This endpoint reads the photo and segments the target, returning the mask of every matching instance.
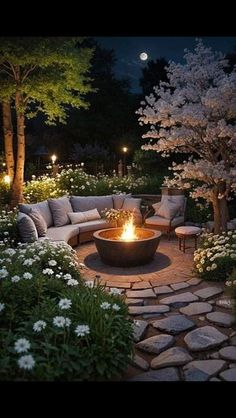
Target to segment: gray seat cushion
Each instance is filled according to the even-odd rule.
[[[52,214],[50,210],[49,205],[47,200],[34,204],[19,204],[19,210],[24,213],[28,214],[31,208],[32,209],[37,209],[40,213],[46,222],[48,228],[49,227],[53,225],[53,219]]]
[[[166,226],[170,225],[170,220],[156,215],[150,217],[145,220],[145,223],[149,225],[153,225],[158,226],[158,225],[162,226]],[[171,221],[171,226],[176,226],[184,223],[184,216],[178,216]]]
[[[17,225],[21,240],[26,243],[35,241],[38,239],[38,235],[36,227],[33,221],[27,214],[20,212],[19,212],[17,216]]]
[[[70,240],[69,239],[79,234],[80,228],[78,225],[64,225],[66,226],[56,227],[52,227],[47,230],[47,236],[50,240],[57,241],[65,241],[66,243]]]
[[[60,227],[65,225],[70,224],[70,217],[69,219],[68,213],[73,211],[70,201],[68,197],[65,196],[60,198],[54,199],[48,199],[49,206],[51,210],[53,218],[54,224],[56,227]]]
[[[101,211],[105,209],[109,209],[113,208],[113,200],[111,195],[107,195],[109,196],[85,196],[87,197],[81,196],[72,196],[70,199],[72,207],[74,212],[77,212],[82,211],[82,212],[97,208],[98,212],[101,213]]]
[[[95,231],[101,229],[110,228],[110,224],[104,220],[100,219],[101,220],[87,221],[89,222],[80,223],[79,226],[80,233],[85,232],[91,231]]]

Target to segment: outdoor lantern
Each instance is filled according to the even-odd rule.
[[[4,182],[9,185],[11,181],[11,179],[9,175],[5,175],[4,178]]]
[[[52,164],[56,164],[55,163],[57,159],[57,156],[54,154],[51,156]]]

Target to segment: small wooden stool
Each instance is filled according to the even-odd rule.
[[[201,228],[196,227],[192,226],[180,226],[182,227],[177,227],[175,230],[176,236],[178,237],[179,243],[179,249],[184,251],[183,252],[185,253],[186,248],[193,248],[191,247],[186,247],[186,237],[190,238],[194,238],[195,242],[195,249],[197,249],[197,239],[201,232]]]

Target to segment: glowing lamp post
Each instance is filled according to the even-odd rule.
[[[126,156],[128,149],[127,147],[123,147],[122,150],[124,154],[123,157],[123,165],[124,177],[126,173]]]
[[[58,173],[58,165],[55,165],[56,159],[57,161],[57,157],[54,153],[51,157],[53,167],[52,168],[53,175],[55,178]]]
[[[11,179],[9,175],[5,175],[4,178],[4,183],[8,185],[10,185],[11,181]]]
[[[54,165],[57,159],[57,157],[54,153],[51,157],[52,163]]]

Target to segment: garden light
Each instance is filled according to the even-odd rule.
[[[4,178],[4,182],[9,185],[11,181],[11,179],[9,175],[5,175]]]
[[[57,156],[54,154],[51,156],[52,164],[56,164],[55,163],[57,159]]]

